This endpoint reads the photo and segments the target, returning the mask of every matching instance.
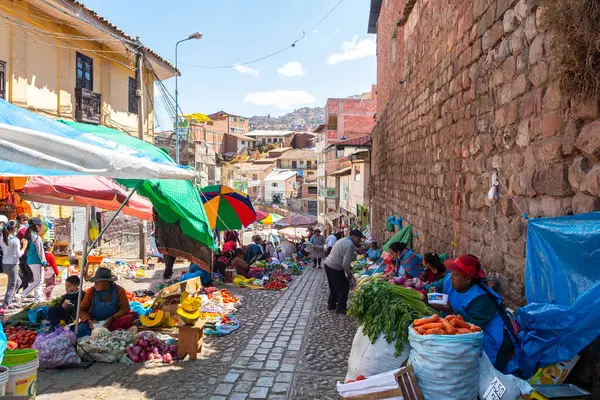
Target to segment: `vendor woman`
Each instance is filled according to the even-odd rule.
[[[472,323],[482,328],[484,333],[483,348],[486,354],[497,370],[511,373],[515,371],[516,363],[515,358],[511,358],[514,352],[514,344],[510,336],[514,336],[514,326],[507,327],[504,320],[510,321],[508,314],[502,305],[502,297],[487,286],[484,281],[487,275],[481,268],[479,259],[473,255],[463,254],[455,260],[445,260],[444,265],[451,272],[442,279],[430,285],[430,291],[437,291],[448,295],[449,307],[431,305],[433,307],[446,312],[460,314],[467,322]]]
[[[80,322],[78,336],[81,337],[89,335],[94,327],[93,325],[94,321],[104,321],[103,327],[113,331],[117,328],[126,329],[132,326],[133,320],[129,324],[130,314],[130,306],[125,289],[114,282],[118,279],[112,275],[112,271],[108,268],[98,267],[94,276],[88,280],[94,283],[93,287],[88,289],[81,303],[80,316]]]
[[[421,255],[416,253],[409,249],[405,243],[395,242],[389,245],[389,252],[392,256],[392,263],[393,269],[388,273],[388,277],[391,282],[394,282],[401,278],[413,278],[420,277],[424,269]]]
[[[379,261],[382,255],[382,249],[378,246],[377,242],[373,241],[370,245],[369,249],[367,250],[366,255],[368,259],[375,262]]]

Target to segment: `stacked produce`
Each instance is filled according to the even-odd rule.
[[[357,319],[363,327],[363,333],[374,343],[382,333],[388,343],[395,342],[396,356],[400,354],[408,340],[408,329],[415,319],[422,318],[427,315],[432,315],[434,311],[423,302],[423,296],[418,292],[369,277],[367,281],[362,284],[353,297],[349,310],[349,314]]]
[[[92,358],[93,360],[110,363],[117,361],[125,354],[125,348],[132,342],[135,335],[134,332],[127,330],[119,330],[110,332],[105,328],[95,328],[92,332],[91,336],[84,337],[78,340],[77,353],[83,359],[87,359]]]
[[[188,294],[189,293],[184,291],[181,296],[180,304],[177,311],[178,316],[182,319],[183,322],[190,325],[194,325],[199,318],[200,314],[201,299],[198,297],[193,297]]]
[[[170,313],[159,310],[157,310],[147,315],[140,315],[140,321],[143,326],[151,328],[171,328],[176,326],[177,321],[171,317]]]
[[[18,349],[31,348],[37,336],[37,332],[29,330],[19,327],[8,327],[4,330],[8,340],[7,347],[10,350]]]
[[[427,318],[417,319],[413,321],[413,330],[420,335],[456,335],[476,333],[481,331],[481,328],[473,324],[470,324],[464,321],[460,315],[449,315],[443,319],[437,315],[432,316]]]
[[[270,267],[270,265],[268,261],[264,260],[258,260],[253,263],[252,266],[258,268],[263,268],[266,272]]]
[[[396,282],[396,284],[406,288],[410,288],[418,290],[423,290],[425,286],[426,283],[419,278],[399,278]]]
[[[140,335],[134,344],[127,347],[125,349],[127,356],[133,363],[143,363],[147,361],[153,361],[162,362],[166,364],[172,363],[177,351],[177,345],[169,345],[160,341],[156,337]]]

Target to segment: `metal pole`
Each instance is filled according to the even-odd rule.
[[[145,133],[145,119],[146,115],[144,83],[143,72],[144,74],[144,56],[142,46],[139,42],[139,38],[137,38],[139,44],[137,56],[137,67],[136,71],[137,91],[136,95],[138,100],[138,138],[142,141],[144,141]],[[139,224],[139,256],[143,263],[147,264],[147,221],[143,220]]]
[[[178,99],[178,78],[179,74],[178,67],[178,60],[177,56],[178,46],[180,42],[177,42],[175,48],[175,68],[177,71],[175,77],[175,107],[176,111],[175,122],[176,146],[175,151],[176,163],[179,164],[179,122]]]
[[[80,308],[83,290],[83,283],[85,272],[87,265],[87,257],[91,251],[101,238],[107,229],[114,221],[131,198],[143,183],[142,180],[136,187],[132,189],[123,203],[119,207],[107,223],[100,232],[97,238],[93,241],[89,247],[87,245],[88,240],[87,229],[85,233],[86,237],[84,249],[82,256],[83,256],[80,274],[81,283],[79,287],[76,315],[76,322],[75,333],[77,336],[80,314]],[[89,215],[90,207],[88,204],[88,221],[89,219]]]
[[[77,305],[76,314],[76,318],[75,335],[78,336],[78,330],[80,314],[80,305],[82,298],[82,290],[86,267],[87,267],[88,241],[89,243],[89,223],[91,215],[91,206],[89,202],[86,207],[86,219],[82,257],[80,269],[80,283],[79,287]]]

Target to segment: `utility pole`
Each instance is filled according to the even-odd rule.
[[[144,85],[143,74],[144,58],[143,47],[138,37],[136,37],[137,46],[136,63],[136,75],[135,75],[137,87],[136,93],[138,117],[138,138],[144,142],[145,124],[145,108]],[[141,220],[139,226],[139,257],[145,265],[147,262],[147,245],[148,241],[147,234],[147,220]]]

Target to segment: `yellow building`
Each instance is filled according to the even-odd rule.
[[[136,85],[136,55],[140,50],[144,57],[143,78],[145,126],[143,139],[152,142],[154,119],[153,100],[154,82],[175,76],[177,71],[170,63],[79,2],[72,0],[0,0],[0,96],[12,103],[52,118],[59,118],[104,125],[138,137],[138,117]]]

